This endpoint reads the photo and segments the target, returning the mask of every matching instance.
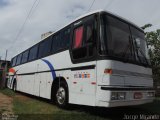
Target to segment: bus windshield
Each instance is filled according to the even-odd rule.
[[[115,17],[110,16],[105,14],[104,13],[101,17],[101,30],[100,49],[100,54],[102,55],[106,55],[124,62],[129,62],[142,65],[144,66],[148,66],[150,65],[149,60],[147,49],[147,46],[143,31],[142,31],[135,27]]]

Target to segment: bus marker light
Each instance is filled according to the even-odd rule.
[[[15,73],[15,70],[12,68],[10,68],[9,71],[11,73]]]
[[[96,85],[96,82],[91,82],[92,85]]]
[[[104,72],[106,74],[112,74],[112,69],[105,69]]]
[[[134,95],[134,99],[142,99],[143,96],[141,92],[135,92]]]
[[[73,82],[73,84],[77,84],[77,82]]]

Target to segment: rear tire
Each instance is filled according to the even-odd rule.
[[[60,81],[60,84],[57,88],[55,94],[55,100],[57,105],[62,108],[67,108],[68,104],[68,88],[66,83],[62,81],[61,83]]]

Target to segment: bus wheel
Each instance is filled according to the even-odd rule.
[[[68,93],[66,83],[62,82],[61,82],[59,87],[57,89],[56,94],[55,98],[56,96],[56,102],[58,106],[62,108],[66,108],[68,104]]]

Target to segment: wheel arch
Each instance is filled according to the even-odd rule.
[[[61,82],[65,83],[65,84],[67,88],[67,91],[68,95],[67,93],[68,97],[67,97],[69,100],[69,91],[68,84],[65,78],[61,76],[59,77],[57,77],[53,80],[51,88],[51,100],[56,100],[54,99],[56,91],[56,90],[58,87],[58,86]],[[60,82],[60,83],[59,84],[59,82]]]

